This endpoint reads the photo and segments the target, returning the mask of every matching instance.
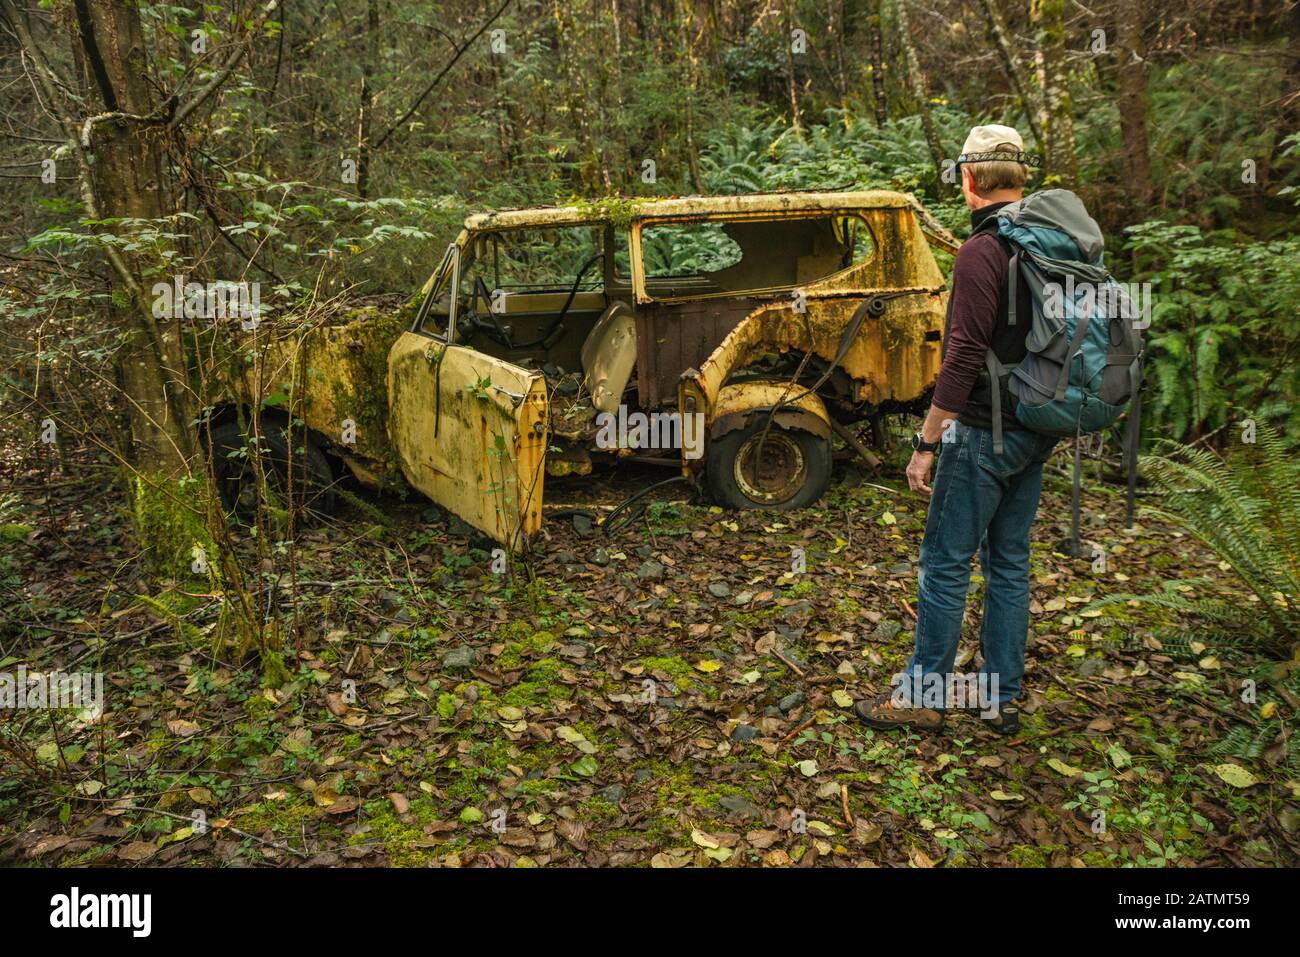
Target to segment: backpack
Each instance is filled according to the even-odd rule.
[[[1002,452],[1001,386],[1015,399],[1014,416],[1026,429],[1046,435],[1075,438],[1107,429],[1130,406],[1124,443],[1129,477],[1129,522],[1131,526],[1139,431],[1143,357],[1142,317],[1132,296],[1103,266],[1101,231],[1075,194],[1063,189],[1042,191],[999,209],[987,225],[1011,246],[1007,285],[1008,325],[1029,321],[1024,360],[1005,366],[990,349],[985,362],[991,380],[993,449]],[[1023,273],[1030,296],[1031,316],[1017,317],[1016,283]],[[1076,443],[1075,469],[1076,501],[1080,462]]]

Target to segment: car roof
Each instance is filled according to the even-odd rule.
[[[714,216],[812,212],[872,208],[908,208],[916,205],[916,200],[908,194],[889,190],[858,190],[813,191],[809,190],[720,196],[692,196],[661,198],[612,198],[563,206],[538,206],[478,213],[467,217],[464,224],[467,230],[476,231],[544,226],[554,227],[609,222],[625,222]]]

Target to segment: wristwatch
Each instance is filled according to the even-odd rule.
[[[933,454],[939,446],[939,442],[926,442],[921,432],[917,431],[911,438],[911,446],[917,452]]]

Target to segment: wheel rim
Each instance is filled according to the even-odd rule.
[[[807,464],[801,447],[787,432],[771,429],[748,438],[738,450],[733,466],[733,473],[737,486],[746,497],[755,502],[766,505],[779,504],[792,498],[805,483],[807,476]]]

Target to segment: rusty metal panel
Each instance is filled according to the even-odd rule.
[[[427,337],[405,331],[393,346],[388,358],[389,434],[402,471],[413,487],[508,548],[518,548],[540,529],[545,454],[547,447],[547,394],[542,375],[462,346],[446,346]]]
[[[713,353],[735,326],[760,305],[768,300],[749,297],[737,298],[728,297],[671,303],[654,303],[639,305],[636,310],[637,338],[637,369],[640,403],[643,408],[655,408],[676,403],[678,381],[684,370],[697,367]]]

